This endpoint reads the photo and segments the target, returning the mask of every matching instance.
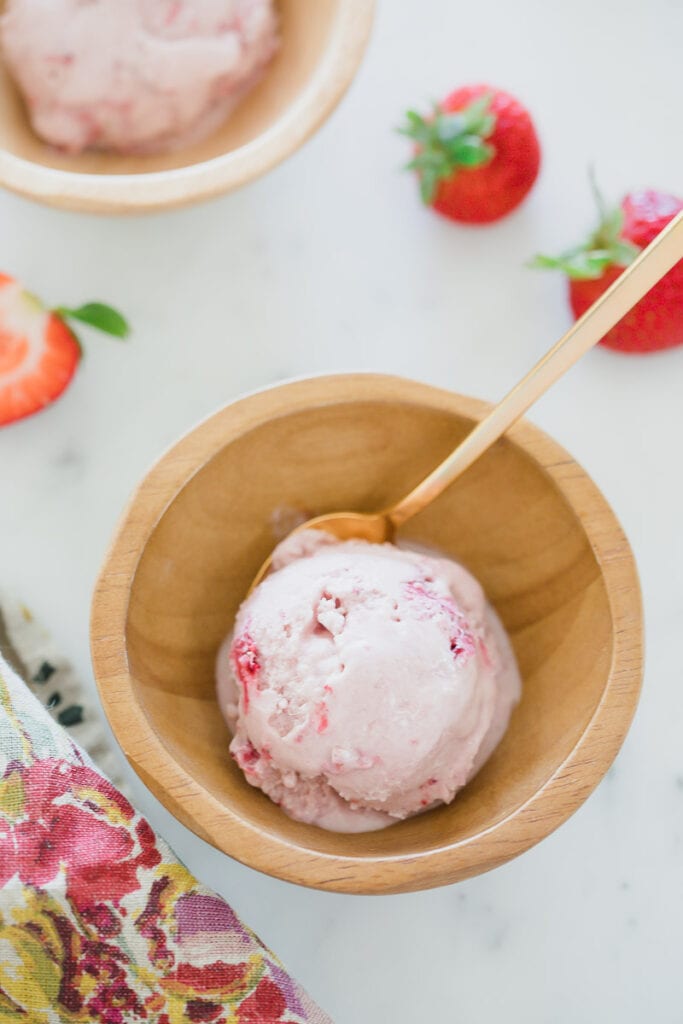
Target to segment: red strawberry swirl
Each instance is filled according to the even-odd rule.
[[[245,714],[249,711],[250,695],[250,688],[257,682],[261,668],[261,663],[258,649],[250,633],[246,631],[234,639],[230,652],[230,658],[232,669],[242,688]]]
[[[450,626],[450,649],[455,659],[467,660],[476,653],[476,644],[475,639],[464,616],[452,597],[443,595],[429,587],[425,580],[412,580],[405,585],[405,592],[409,598],[421,602],[424,607],[426,617],[431,617],[437,612],[443,614],[448,619]]]

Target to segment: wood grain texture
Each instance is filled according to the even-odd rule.
[[[92,609],[92,655],[103,704],[123,751],[149,787],[182,822],[213,845],[254,868],[297,883],[336,891],[362,893],[406,891],[454,882],[506,862],[550,833],[584,801],[615,758],[635,710],[642,674],[642,620],[638,580],[629,544],[607,503],[579,465],[552,440],[528,423],[518,424],[429,508],[408,523],[400,535],[437,547],[463,562],[482,582],[512,636],[525,688],[508,733],[492,759],[451,805],[369,835],[339,835],[291,821],[261,793],[248,785],[228,755],[228,734],[214,697],[213,667],[216,651],[258,566],[274,542],[271,521],[276,509],[292,506],[313,514],[344,508],[370,511],[394,502],[434,466],[489,408],[487,404],[398,378],[361,374],[306,379],[254,394],[225,408],[189,433],[150,470],[126,510],[97,583]]]
[[[107,213],[138,213],[190,204],[235,189],[266,172],[296,150],[329,116],[352,80],[364,52],[372,22],[375,0],[277,0],[281,21],[281,48],[258,86],[248,94],[224,125],[207,140],[173,153],[150,156],[126,156],[108,153],[62,154],[43,144],[32,131],[21,99],[0,60],[0,185],[24,196],[67,209]]]

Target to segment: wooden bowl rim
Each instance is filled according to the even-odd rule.
[[[613,657],[601,700],[573,749],[545,783],[528,800],[503,819],[473,836],[416,854],[356,857],[323,853],[275,836],[239,817],[207,791],[170,756],[136,698],[127,660],[125,632],[130,590],[145,544],[162,516],[185,484],[229,442],[276,417],[339,402],[385,401],[415,404],[480,420],[491,404],[407,379],[380,374],[360,373],[309,377],[253,392],[232,402],[193,428],[159,458],[132,495],[107,553],[94,591],[91,622],[91,650],[96,682],[109,723],[131,765],[160,801],[196,834],[242,863],[284,880],[326,890],[358,894],[407,891],[454,882],[495,867],[522,853],[555,830],[584,802],[606,772],[624,740],[637,705],[642,676],[642,611],[639,582],[633,555],[622,528],[601,492],[575,460],[544,432],[523,420],[505,435],[545,470],[581,522],[602,575],[612,618]],[[590,504],[590,524],[576,509]]]
[[[124,174],[107,174],[76,172],[47,167],[0,148],[0,185],[22,196],[50,205],[83,212],[108,213],[143,213],[178,207],[202,201],[235,189],[264,174],[293,153],[316,131],[332,112],[350,85],[359,66],[368,41],[374,17],[375,0],[344,0],[337,10],[333,28],[324,54],[309,83],[298,98],[272,126],[248,143],[217,157],[183,167],[161,171]]]

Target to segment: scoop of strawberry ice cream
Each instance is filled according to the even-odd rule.
[[[277,47],[277,23],[272,0],[41,0],[8,0],[0,25],[5,61],[23,93],[35,132],[46,141],[71,153],[93,148],[133,153],[163,151],[196,141],[217,128],[243,93],[255,82]]]
[[[219,652],[217,670],[219,703],[234,736],[229,749],[250,783],[260,788],[294,818],[336,831],[365,831],[377,829],[441,803],[448,803],[482,765],[503,735],[521,691],[520,678],[508,637],[475,578],[454,561],[388,545],[374,545],[361,541],[340,542],[319,531],[304,531],[285,540],[276,550],[272,572],[241,605],[233,632]]]

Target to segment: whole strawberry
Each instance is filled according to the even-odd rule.
[[[598,190],[592,183],[600,213],[600,222],[585,244],[569,250],[559,257],[535,256],[532,266],[561,270],[567,275],[570,305],[576,319],[582,315],[637,256],[663,229],[683,207],[683,201],[671,195],[651,190],[628,193],[617,208],[607,209]],[[629,353],[645,353],[670,348],[683,343],[683,259],[618,323],[600,342],[613,349]]]
[[[118,312],[101,303],[89,303],[75,309],[60,307],[54,310],[46,309],[39,300],[8,275],[0,274],[0,427],[35,413],[58,398],[71,381],[81,357],[81,345],[66,321],[71,319],[83,322],[117,337],[125,337],[129,331],[128,324]]]
[[[416,142],[415,156],[407,167],[417,172],[423,201],[444,216],[459,222],[478,224],[493,222],[511,212],[527,195],[538,175],[540,164],[540,148],[535,129],[528,111],[510,94],[486,85],[461,87],[450,94],[425,118],[414,111],[408,111],[406,123],[399,131]]]

